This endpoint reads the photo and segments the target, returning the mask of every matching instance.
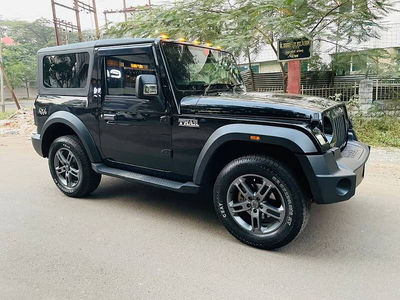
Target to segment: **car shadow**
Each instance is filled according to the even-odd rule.
[[[221,239],[226,239],[241,247],[241,243],[229,235],[218,219],[212,203],[212,199],[190,194],[183,194],[112,178],[103,178],[101,185],[94,193],[86,198],[87,200],[106,201],[114,201],[133,210],[139,208],[145,213],[154,218],[175,218],[177,222],[184,221],[187,226],[198,226],[200,222],[209,228],[209,232]],[[346,253],[357,251],[362,252],[362,248],[358,249],[360,243],[352,243],[352,239],[357,238],[365,239],[354,226],[354,222],[362,222],[362,220],[357,220],[349,207],[352,203],[346,202],[341,204],[323,205],[312,204],[311,215],[308,223],[302,234],[289,245],[273,251],[275,254],[284,255],[313,257],[313,259],[332,257],[340,257]],[[260,251],[253,248],[248,248],[256,251]],[[351,220],[344,223],[343,220]]]
[[[132,208],[133,209],[140,207],[146,213],[152,214],[155,217],[159,217],[169,215],[179,219],[196,220],[196,222],[202,222],[207,223],[215,229],[220,227],[223,232],[224,228],[220,223],[213,207],[212,198],[194,194],[184,194],[123,180],[103,177],[102,181],[98,189],[90,195],[86,197],[87,200],[106,201],[114,201]]]

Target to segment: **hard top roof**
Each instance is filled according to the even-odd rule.
[[[70,50],[74,50],[87,48],[91,48],[103,46],[110,46],[130,44],[141,43],[152,43],[157,39],[151,38],[120,38],[118,39],[105,39],[93,41],[83,42],[70,44],[66,45],[56,46],[45,48],[40,49],[37,53],[43,53],[61,51]]]

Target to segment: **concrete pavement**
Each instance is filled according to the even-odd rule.
[[[400,299],[400,196],[400,152],[373,151],[371,160],[367,167],[366,178],[353,199],[344,203],[322,206],[313,205],[308,225],[300,237],[285,248],[275,251],[262,251],[242,244],[232,237],[219,222],[211,206],[201,199],[105,177],[100,186],[90,197],[83,199],[68,198],[59,192],[50,177],[46,160],[39,157],[32,148],[28,138],[0,136],[0,299],[241,299]]]

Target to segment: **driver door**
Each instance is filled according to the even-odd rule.
[[[135,87],[137,75],[150,74],[156,75],[156,68],[151,45],[132,45],[119,48],[112,47],[99,50],[99,67],[103,75],[102,94],[102,101],[100,109],[99,127],[100,133],[101,149],[103,154],[109,162],[126,165],[165,171],[170,171],[172,163],[171,152],[171,125],[160,121],[165,114],[165,109],[158,101],[143,99],[139,99],[136,95]]]

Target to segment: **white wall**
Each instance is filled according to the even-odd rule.
[[[18,99],[26,98],[27,97],[27,93],[26,88],[18,88],[14,90],[14,91]],[[30,99],[31,98],[35,98],[37,95],[37,89],[35,88],[29,88]],[[12,99],[11,94],[7,88],[5,86],[4,89],[4,95],[5,99]]]
[[[280,66],[278,62],[276,61],[270,61],[268,62],[264,62],[260,63],[260,73],[268,73],[281,72]]]

